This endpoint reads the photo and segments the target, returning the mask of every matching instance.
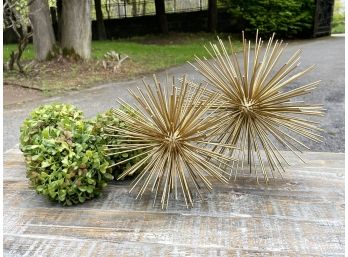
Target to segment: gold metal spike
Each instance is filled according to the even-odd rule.
[[[169,89],[165,90],[154,76],[155,88],[145,83],[145,91],[139,88],[137,93],[130,90],[131,94],[137,102],[139,107],[131,106],[119,99],[119,103],[131,109],[137,115],[131,115],[120,109],[113,109],[114,114],[127,123],[127,127],[123,129],[110,126],[106,127],[111,135],[116,134],[124,144],[110,146],[110,154],[117,154],[129,152],[135,149],[144,150],[140,154],[113,165],[117,165],[135,158],[140,158],[141,160],[123,172],[117,179],[139,172],[139,173],[132,183],[130,191],[138,187],[137,198],[142,196],[148,189],[155,194],[154,205],[157,196],[161,194],[161,208],[167,208],[169,199],[172,195],[177,200],[180,187],[187,207],[193,206],[192,188],[196,189],[201,197],[200,188],[205,187],[209,192],[212,188],[211,178],[215,178],[221,182],[227,183],[228,173],[219,166],[230,164],[234,159],[212,150],[216,145],[222,149],[234,150],[235,148],[212,140],[213,133],[222,121],[223,117],[216,116],[211,110],[216,104],[220,95],[215,93],[203,98],[206,89],[199,86],[195,88],[189,87],[185,77],[182,82],[180,91],[174,84],[169,85]]]
[[[263,49],[263,43],[256,33],[255,49],[251,51],[251,43],[244,38],[243,32],[243,58],[241,63],[237,60],[237,55],[233,50],[230,39],[230,54],[227,50],[222,40],[218,38],[218,44],[210,44],[210,49],[205,47],[211,59],[210,61],[196,57],[197,64],[192,66],[205,77],[209,85],[222,94],[221,100],[224,104],[219,103],[221,107],[217,111],[215,115],[229,117],[221,121],[215,132],[217,141],[223,144],[229,144],[237,146],[241,151],[231,151],[231,156],[236,157],[241,160],[238,164],[230,173],[236,177],[239,171],[243,166],[245,161],[249,162],[250,172],[254,170],[258,181],[260,170],[267,183],[270,176],[269,172],[277,171],[281,174],[284,170],[283,164],[287,162],[273,141],[277,141],[291,151],[302,160],[297,151],[302,147],[310,149],[294,136],[297,135],[320,143],[323,137],[318,134],[321,130],[316,123],[302,117],[305,116],[324,116],[324,109],[319,105],[310,105],[300,101],[291,101],[295,97],[302,96],[309,93],[318,86],[319,80],[296,88],[285,90],[287,86],[313,69],[313,65],[300,72],[293,72],[299,65],[301,50],[296,51],[286,63],[277,68],[280,58],[286,47],[282,41],[274,40],[274,34],[269,40],[265,49]],[[217,146],[213,149],[222,154],[227,150]],[[205,91],[205,97],[209,97],[214,91]],[[190,83],[190,87],[199,88],[194,83]]]

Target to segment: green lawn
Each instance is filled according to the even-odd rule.
[[[216,36],[211,34],[204,33],[192,34],[187,34],[182,33],[178,34],[174,34],[167,37],[153,35],[142,37],[134,37],[127,40],[124,39],[111,41],[92,41],[92,58],[96,60],[101,59],[106,52],[113,50],[122,54],[128,55],[133,61],[147,66],[147,69],[154,70],[166,68],[185,63],[186,61],[193,60],[195,54],[199,56],[206,55],[203,45],[207,44],[211,41],[216,41]],[[34,59],[35,55],[33,46],[30,44],[23,54],[23,60],[26,61]],[[16,44],[11,44],[7,45],[4,45],[4,61],[8,61],[11,51],[17,47]],[[235,46],[240,46],[240,42],[234,39]]]
[[[195,54],[201,57],[207,55],[203,46],[211,41],[216,42],[216,35],[204,33],[193,34],[185,33],[174,33],[167,36],[159,36],[151,35],[143,37],[136,37],[111,41],[92,41],[92,60],[83,64],[70,63],[68,64],[64,63],[62,67],[63,71],[60,72],[61,67],[51,62],[49,64],[41,63],[34,82],[30,76],[18,79],[18,74],[9,73],[5,75],[5,81],[19,81],[44,90],[69,89],[76,88],[75,83],[78,87],[85,86],[90,86],[94,84],[117,80],[136,76],[137,75],[151,73],[156,71],[183,64],[188,61],[192,61]],[[106,73],[101,68],[100,64],[105,53],[112,50],[119,53],[128,55],[130,59],[124,63],[123,68],[118,74]],[[23,61],[33,60],[35,56],[32,44],[30,44],[23,54]],[[4,61],[8,60],[12,50],[17,47],[14,43],[9,45],[4,45]],[[233,39],[235,49],[240,49],[241,44],[239,40]],[[225,40],[227,40],[227,35],[220,35]],[[71,81],[67,81],[70,76]]]
[[[7,44],[3,45],[3,58],[4,62],[9,60],[10,54],[11,52],[17,48],[17,45],[15,44]],[[35,57],[33,47],[30,43],[30,45],[28,45],[23,54],[22,59],[22,60],[27,61],[27,60],[31,60]]]
[[[97,59],[102,58],[104,54],[108,51],[113,50],[122,54],[123,53],[127,55],[134,61],[142,65],[148,66],[144,69],[147,69],[151,71],[165,68],[185,63],[187,61],[193,59],[195,54],[202,55],[204,50],[201,43],[197,42],[193,42],[184,44],[154,45],[156,44],[143,44],[134,42],[120,41],[106,41],[102,42],[93,42],[92,47],[92,56]]]

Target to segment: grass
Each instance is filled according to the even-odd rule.
[[[3,58],[4,62],[9,60],[10,55],[12,51],[16,50],[17,46],[16,44],[7,44],[3,45]],[[27,47],[23,53],[22,58],[23,61],[26,61],[34,59],[35,55],[32,44],[31,44],[27,46]]]
[[[96,41],[92,42],[92,59],[87,62],[79,62],[61,61],[61,64],[55,60],[37,64],[36,68],[28,72],[25,76],[18,74],[18,72],[6,72],[4,76],[5,83],[22,85],[28,87],[34,87],[50,93],[58,91],[76,89],[83,87],[87,87],[106,82],[120,80],[154,72],[175,66],[183,64],[188,61],[192,61],[195,54],[201,57],[207,55],[203,47],[203,45],[216,40],[216,36],[212,34],[202,33],[195,34],[177,33],[173,33],[167,36],[159,36],[152,35],[112,41]],[[110,70],[105,70],[101,64],[105,53],[112,50],[119,53],[128,55],[130,58],[122,66],[121,70],[115,73]],[[29,45],[23,55],[23,61],[30,62],[35,56],[32,45]],[[10,52],[16,48],[15,44],[4,45],[4,61],[9,60]],[[236,49],[240,49],[241,44],[239,40],[233,39],[233,43]],[[226,40],[228,39],[225,35],[220,36]]]

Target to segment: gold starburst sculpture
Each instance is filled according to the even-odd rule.
[[[139,172],[131,185],[130,191],[137,187],[139,188],[137,198],[142,196],[147,189],[155,194],[154,205],[157,195],[161,195],[161,208],[167,208],[169,199],[171,195],[178,200],[178,189],[182,191],[186,206],[193,206],[193,198],[191,186],[195,188],[201,197],[200,189],[205,187],[209,192],[212,188],[211,178],[227,183],[227,172],[218,166],[229,164],[233,158],[225,156],[212,150],[212,146],[218,146],[223,148],[234,148],[219,143],[215,143],[210,139],[212,131],[216,129],[222,118],[214,115],[214,111],[209,111],[219,98],[219,94],[211,94],[203,100],[201,96],[205,95],[205,89],[200,87],[195,88],[189,87],[185,78],[183,79],[182,86],[180,90],[172,83],[166,91],[154,76],[155,88],[145,83],[145,90],[138,88],[138,94],[130,90],[130,94],[134,97],[139,107],[129,105],[120,99],[119,102],[132,110],[137,115],[131,115],[119,109],[113,109],[114,114],[127,123],[128,128],[124,129],[108,126],[108,130],[117,135],[124,144],[109,146],[110,154],[120,154],[138,150],[144,150],[141,154],[115,164],[117,165],[135,158],[141,157],[140,161],[123,172],[118,179]]]
[[[250,165],[250,172],[255,171],[258,180],[260,170],[267,183],[270,177],[269,170],[274,178],[273,171],[284,172],[283,163],[289,164],[282,155],[274,141],[277,141],[291,151],[303,161],[297,151],[301,151],[300,147],[309,148],[294,136],[297,135],[320,143],[322,137],[318,134],[321,130],[316,123],[304,117],[304,115],[315,116],[323,116],[324,109],[319,105],[310,105],[300,101],[291,101],[295,97],[302,96],[309,93],[318,86],[319,80],[293,89],[285,90],[287,86],[313,69],[314,65],[299,72],[293,72],[299,65],[301,50],[296,51],[284,65],[277,66],[286,46],[282,41],[274,41],[274,34],[269,40],[267,46],[263,48],[263,41],[256,35],[255,49],[251,51],[251,43],[244,38],[243,32],[243,42],[242,63],[238,61],[237,55],[234,51],[229,39],[230,51],[229,54],[222,40],[218,38],[218,45],[210,43],[210,48],[205,48],[212,60],[203,59],[196,57],[197,65],[192,65],[198,72],[202,74],[214,90],[222,94],[223,107],[216,112],[217,115],[228,114],[228,118],[223,120],[215,132],[218,136],[218,143],[236,145],[241,151],[232,150],[230,154],[241,160],[231,171],[231,175],[234,170],[236,176],[246,159]],[[221,149],[217,146],[218,153],[222,153],[227,149]]]

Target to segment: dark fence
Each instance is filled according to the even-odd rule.
[[[144,16],[128,17],[113,19],[108,19],[104,20],[107,36],[110,39],[122,38],[134,36],[139,36],[147,34],[153,34],[161,32],[156,16],[152,15]],[[197,11],[174,13],[167,13],[167,16],[169,31],[178,32],[197,32],[206,31],[208,26],[208,14],[207,10],[199,10]],[[218,25],[217,23],[218,32],[225,32],[232,33],[241,31],[240,22],[229,15],[225,9],[218,9]],[[5,30],[3,34],[4,36],[4,44],[13,43],[17,43],[16,35],[10,30]],[[96,21],[92,21],[92,36],[93,40],[97,40],[97,30]]]

